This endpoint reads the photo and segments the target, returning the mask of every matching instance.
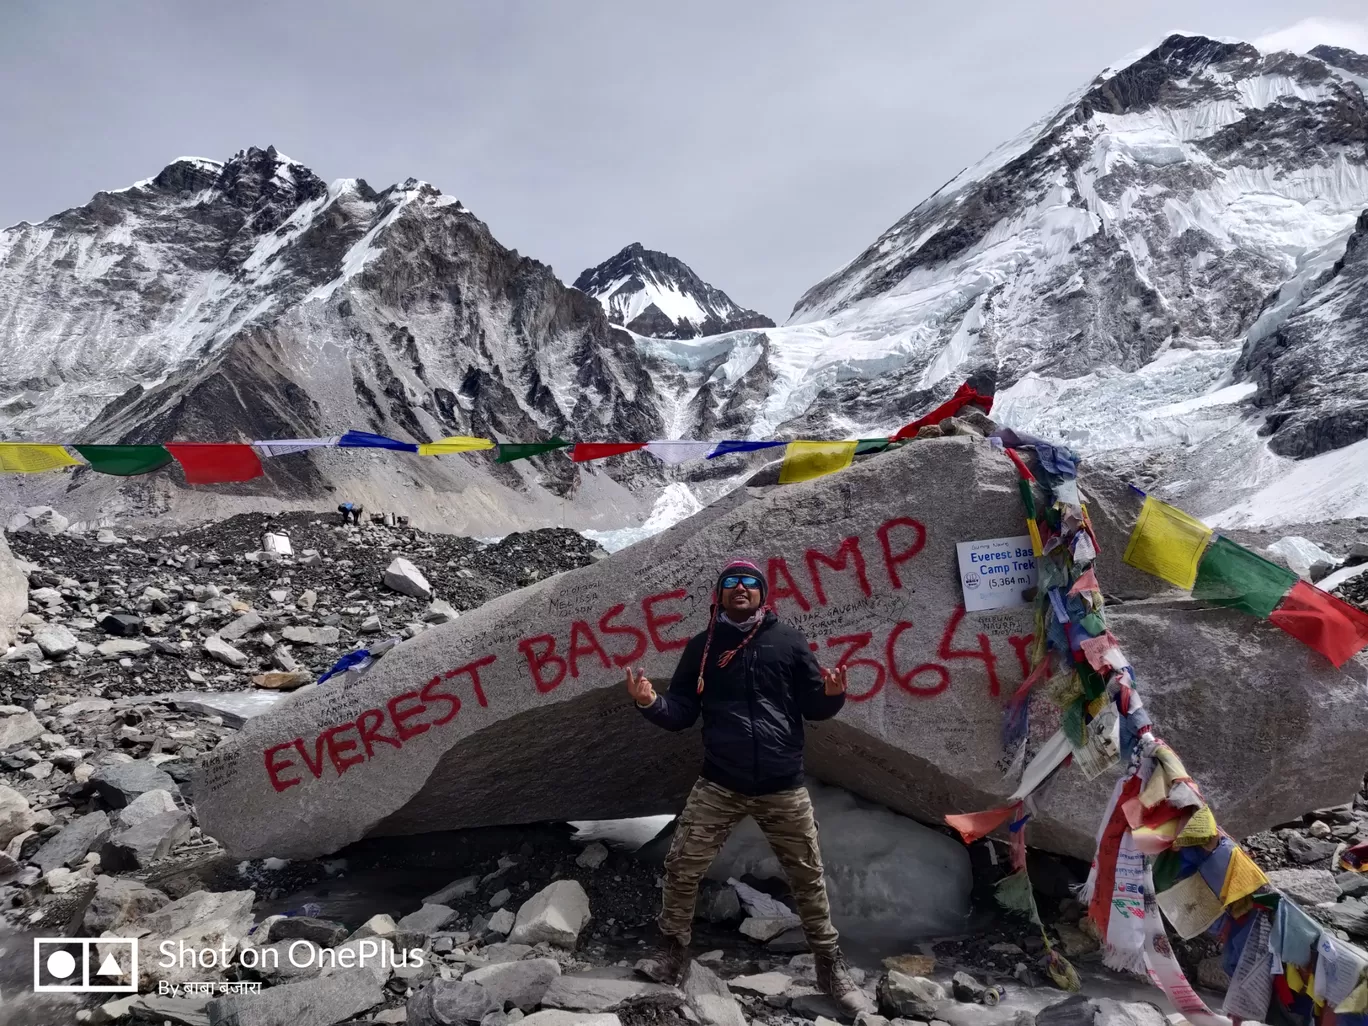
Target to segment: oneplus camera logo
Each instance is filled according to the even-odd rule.
[[[135,938],[64,938],[35,938],[34,943],[34,992],[39,993],[137,993],[138,947]]]

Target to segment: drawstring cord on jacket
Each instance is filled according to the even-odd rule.
[[[764,622],[766,614],[770,612],[770,608],[766,603],[757,613],[757,623],[744,637],[740,644],[720,655],[718,661],[718,668],[725,668],[731,661],[752,639],[759,631]],[[717,606],[715,602],[709,608],[709,626],[702,656],[697,684],[697,694],[702,695],[704,688],[704,676],[709,651],[717,619],[716,612]]]

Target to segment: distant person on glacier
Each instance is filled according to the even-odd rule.
[[[338,510],[342,517],[342,524],[353,523],[359,525],[363,509],[361,505],[350,502],[344,502],[338,506]]]
[[[781,622],[765,602],[768,584],[757,565],[736,559],[722,569],[715,586],[709,626],[686,645],[666,693],[658,694],[642,670],[627,669],[627,691],[648,721],[671,731],[688,729],[702,716],[705,757],[702,772],[679,819],[665,864],[666,876],[659,926],[667,944],[658,957],[638,963],[637,971],[659,982],[677,984],[689,962],[689,946],[699,884],[733,828],[749,814],[757,822],[789,878],[807,941],[815,956],[818,985],[852,1015],[875,1008],[852,979],[831,920],[813,807],[803,781],[804,720],[830,719],[843,708],[847,684],[845,668],[832,672],[818,666],[802,631]]]

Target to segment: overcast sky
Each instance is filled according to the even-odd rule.
[[[941,183],[1046,112],[1107,65],[1177,29],[1268,42],[1303,50],[1322,41],[1368,52],[1368,19],[1361,0],[1148,0],[1143,4],[1099,4],[1092,0],[978,0],[973,4],[859,0],[630,0],[295,2],[164,0],[0,0],[0,225],[38,219],[153,174],[180,154],[225,159],[243,147],[274,145],[324,178],[363,177],[376,189],[415,176],[462,200],[504,244],[550,264],[566,283],[633,240],[674,254],[732,297],[782,322],[801,293],[850,259]]]

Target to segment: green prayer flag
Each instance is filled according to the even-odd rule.
[[[890,439],[886,438],[875,438],[871,439],[863,439],[858,441],[854,455],[859,456],[864,454],[881,452],[889,447]]]
[[[1024,479],[1018,479],[1018,486],[1027,517],[1031,519],[1035,519],[1037,514],[1032,490],[1030,482]]]
[[[1106,690],[1106,682],[1104,677],[1088,663],[1085,661],[1077,667],[1083,690],[1084,696],[1089,703],[1104,694]]]
[[[499,443],[496,462],[505,463],[528,458],[565,447],[571,444],[556,437],[547,442],[539,443]]]
[[[1034,923],[1041,924],[1034,896],[1033,889],[1026,871],[1022,869],[998,881],[995,888],[997,901],[1003,908],[1024,914]]]
[[[1172,888],[1179,880],[1183,865],[1182,854],[1176,849],[1170,848],[1156,855],[1152,864],[1152,869],[1154,889],[1156,893],[1162,893]]]
[[[1100,636],[1106,629],[1104,617],[1099,610],[1085,614],[1079,621],[1080,627],[1091,637]]]
[[[170,452],[161,445],[75,445],[75,449],[91,466],[97,472],[117,476],[134,476],[153,472],[171,463],[173,458]]]
[[[1218,536],[1208,548],[1200,561],[1192,591],[1193,598],[1240,610],[1257,617],[1268,618],[1299,578],[1291,571],[1277,565],[1222,536]]]
[[[1086,731],[1084,717],[1085,698],[1080,698],[1069,704],[1063,711],[1061,727],[1072,745],[1076,748],[1083,748],[1086,742]]]

